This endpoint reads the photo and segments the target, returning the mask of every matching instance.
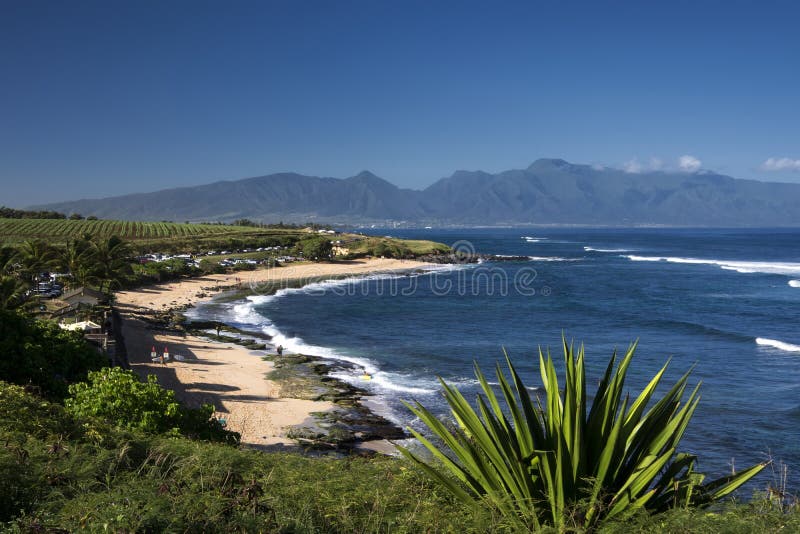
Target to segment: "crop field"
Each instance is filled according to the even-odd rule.
[[[295,239],[306,233],[301,230],[293,229],[205,224],[101,220],[27,219],[0,219],[0,244],[11,244],[27,240],[41,239],[56,245],[87,234],[95,238],[107,238],[115,235],[136,245],[162,248],[158,245],[182,244],[225,245],[232,240],[236,243],[246,246],[257,243],[275,242]]]
[[[88,235],[96,239],[106,239],[112,236],[117,236],[129,242],[137,252],[184,252],[195,253],[213,250],[240,250],[246,248],[281,246],[293,246],[297,241],[316,234],[298,228],[268,228],[209,224],[100,220],[36,219],[10,219],[0,218],[0,245],[12,245],[28,240],[43,240],[52,245],[63,245],[72,239]],[[338,238],[348,242],[346,246],[354,255],[371,255],[397,257],[450,251],[448,246],[428,241],[403,240],[340,234]]]

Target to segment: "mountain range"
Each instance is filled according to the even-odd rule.
[[[689,173],[660,171],[631,173],[618,169],[569,163],[560,159],[539,159],[526,169],[510,170],[494,174],[478,171],[458,171],[423,190],[401,189],[367,171],[346,179],[306,176],[293,173],[282,173],[252,178],[99,199],[86,199],[31,207],[122,220],[229,221],[244,218],[267,222],[318,222],[348,224],[509,225],[556,224],[561,225],[776,226],[800,226],[800,184],[764,182],[738,179],[706,171]]]

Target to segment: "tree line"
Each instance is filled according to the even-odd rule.
[[[76,286],[93,286],[104,292],[108,293],[121,286],[124,281],[132,272],[131,262],[133,258],[133,251],[130,244],[115,236],[107,238],[94,238],[88,235],[69,240],[64,246],[53,246],[42,240],[26,240],[15,246],[0,246],[0,309],[10,309],[18,307],[24,303],[27,291],[37,285],[41,273],[53,271],[70,273],[72,284]]]
[[[4,206],[0,206],[0,218],[21,219],[65,219],[68,217],[64,214],[59,212],[47,210],[36,211],[15,209]]]

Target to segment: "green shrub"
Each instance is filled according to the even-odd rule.
[[[218,262],[214,262],[205,258],[200,260],[199,264],[199,268],[202,273],[207,274],[219,274],[224,273],[225,269]]]
[[[85,342],[80,332],[65,331],[52,322],[35,320],[15,312],[0,310],[0,380],[20,385],[37,387],[47,397],[53,399],[62,399],[68,394],[68,384],[86,379],[87,371],[96,370],[108,365],[108,359]]]
[[[657,513],[676,507],[705,506],[731,493],[767,466],[764,462],[736,474],[703,484],[705,476],[694,471],[696,456],[677,452],[678,445],[698,403],[698,385],[681,405],[689,374],[685,373],[665,395],[647,409],[666,369],[666,364],[632,402],[623,392],[625,377],[636,347],[632,345],[615,370],[616,352],[612,357],[589,407],[587,402],[583,347],[576,352],[564,341],[565,382],[561,390],[552,358],[539,353],[541,375],[545,391],[544,403],[535,403],[507,356],[510,381],[498,365],[495,371],[505,403],[505,410],[476,363],[475,372],[483,391],[474,410],[459,392],[442,381],[446,398],[458,426],[450,429],[421,405],[408,406],[444,444],[450,456],[418,432],[410,430],[441,463],[429,464],[403,448],[403,452],[462,502],[475,504],[482,499],[523,530],[550,525],[562,531],[570,522],[589,531],[606,519],[624,519],[643,509]]]
[[[314,236],[314,237],[302,240],[298,243],[297,247],[300,252],[302,252],[304,259],[311,261],[316,261],[329,260],[332,255],[332,245],[329,238],[320,236]]]
[[[186,409],[175,397],[174,391],[162,388],[154,375],[148,375],[146,382],[141,382],[133,372],[117,368],[107,368],[89,374],[89,383],[77,383],[69,387],[70,397],[64,402],[68,412],[79,418],[99,418],[125,428],[152,433],[182,434],[204,440],[238,443],[239,435],[225,430],[213,416],[215,407],[205,404],[199,409]]]

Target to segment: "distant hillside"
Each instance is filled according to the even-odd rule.
[[[491,174],[479,171],[459,171],[421,191],[402,189],[366,171],[347,179],[323,178],[287,173],[109,198],[56,203],[32,208],[127,220],[229,221],[244,217],[264,221],[355,223],[382,223],[393,221],[421,224],[489,225],[494,224],[672,225],[713,226],[800,226],[800,184],[771,183],[737,179],[712,173],[654,172],[635,174],[616,169],[579,165],[556,159],[540,159],[526,169]]]

